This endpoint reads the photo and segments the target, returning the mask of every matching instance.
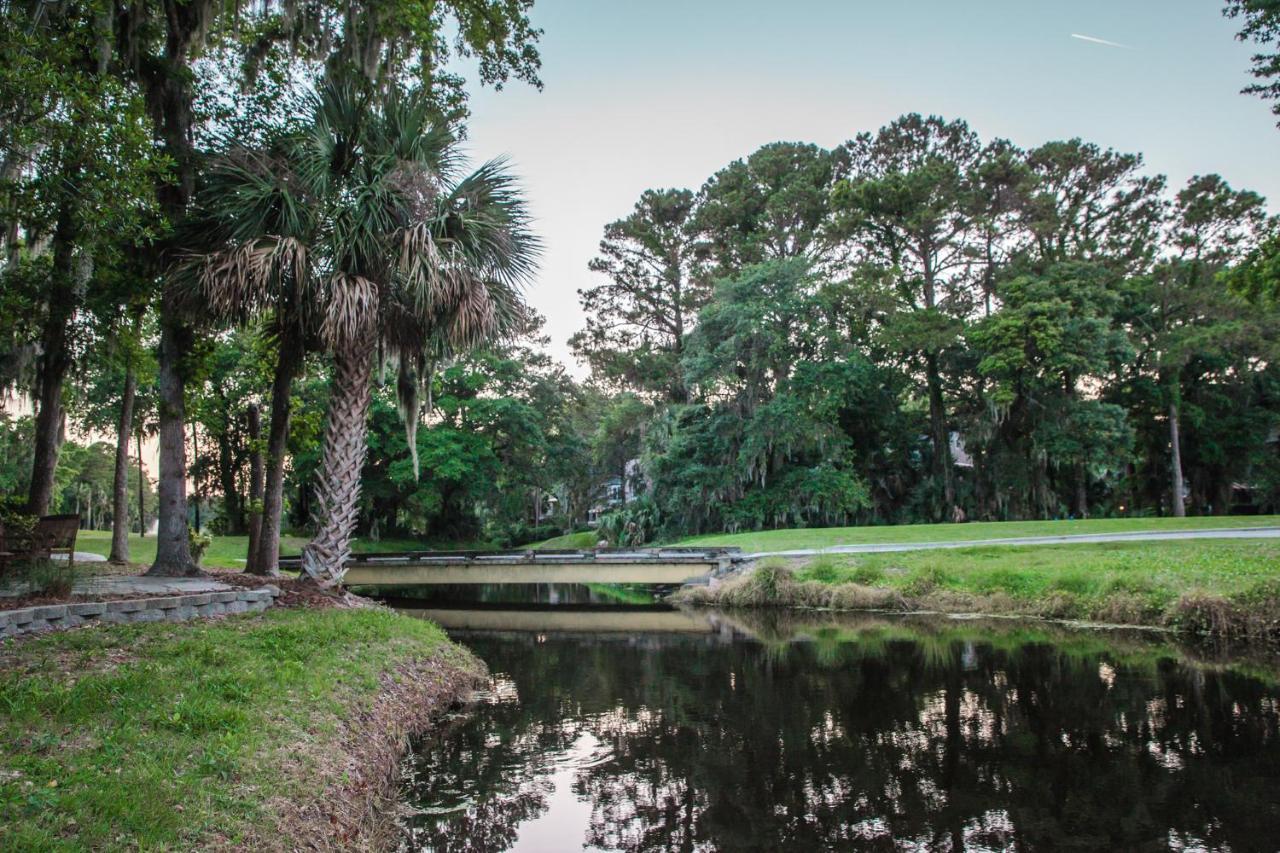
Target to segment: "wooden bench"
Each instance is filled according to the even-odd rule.
[[[66,554],[69,563],[74,564],[75,543],[80,525],[80,516],[75,514],[44,516],[38,519],[35,530],[35,536],[42,554],[47,557],[53,554]]]
[[[80,516],[73,514],[40,517],[30,532],[17,530],[0,524],[0,574],[7,572],[15,563],[42,558],[46,559],[55,554],[66,554],[69,562],[73,564],[76,539],[80,524]]]

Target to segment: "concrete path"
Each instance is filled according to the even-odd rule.
[[[747,560],[772,556],[789,557],[815,556],[821,554],[850,554],[989,547],[1155,541],[1199,539],[1261,539],[1280,538],[1280,526],[1266,527],[1228,528],[1170,531],[1152,531],[1042,536],[957,541],[836,545],[823,548],[760,552],[744,555]]]
[[[74,556],[76,564],[107,562],[107,557],[100,554],[91,552],[75,551]],[[66,553],[58,553],[50,555],[50,559],[61,562],[65,562],[67,558]]]
[[[147,595],[180,595],[230,591],[237,588],[211,578],[167,578],[119,575],[82,576],[74,582],[73,595]],[[15,597],[26,593],[26,584],[0,586],[0,597]]]

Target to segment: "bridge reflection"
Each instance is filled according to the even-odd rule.
[[[543,608],[483,608],[471,609],[457,608],[403,607],[397,605],[396,609],[402,614],[431,621],[450,631],[469,631],[539,633],[643,634],[650,633],[707,634],[718,633],[722,628],[706,613],[676,609],[607,607],[590,609],[560,606]]]

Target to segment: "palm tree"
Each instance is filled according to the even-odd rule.
[[[341,580],[356,517],[375,355],[382,343],[405,364],[465,350],[523,327],[527,314],[519,290],[532,273],[539,246],[530,233],[524,201],[502,162],[491,162],[456,183],[449,180],[454,140],[435,130],[426,98],[391,94],[376,101],[358,125],[363,131],[352,138],[359,152],[347,191],[350,201],[337,215],[334,262],[321,334],[335,359],[317,495],[318,530],[301,555],[304,572],[325,586]],[[406,412],[411,434],[417,408]]]
[[[225,223],[226,244],[200,258],[198,279],[214,311],[233,318],[271,313],[278,327],[301,337],[313,329],[334,360],[317,499],[317,533],[302,555],[306,574],[327,585],[341,579],[355,522],[375,356],[380,350],[398,358],[403,378],[413,365],[422,376],[435,361],[522,327],[526,312],[518,291],[532,272],[538,246],[529,232],[524,201],[502,162],[490,162],[462,180],[452,180],[456,158],[454,137],[438,124],[425,92],[365,94],[342,86],[328,86],[316,100],[311,124],[264,154],[234,158],[218,173],[227,180],[215,195],[227,199],[216,218]],[[410,434],[417,418],[416,383],[400,382]]]
[[[194,272],[206,305],[217,319],[242,325],[261,321],[263,332],[273,338],[275,355],[262,492],[261,526],[256,545],[247,556],[246,573],[277,576],[283,500],[284,467],[291,414],[291,391],[307,350],[315,346],[322,289],[321,269],[309,263],[324,236],[322,187],[310,183],[296,170],[308,139],[303,134],[289,134],[263,149],[233,148],[212,164],[200,195],[201,215],[190,219],[197,224],[194,235],[208,246],[207,251],[195,255],[186,270]]]

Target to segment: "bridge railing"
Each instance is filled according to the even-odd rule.
[[[741,548],[705,548],[676,546],[653,548],[550,549],[515,549],[488,551],[480,550],[373,552],[352,553],[346,562],[347,567],[362,565],[415,565],[516,564],[582,564],[619,562],[644,563],[692,562],[723,566],[741,560]],[[280,557],[279,564],[282,569],[300,569],[301,557]]]

